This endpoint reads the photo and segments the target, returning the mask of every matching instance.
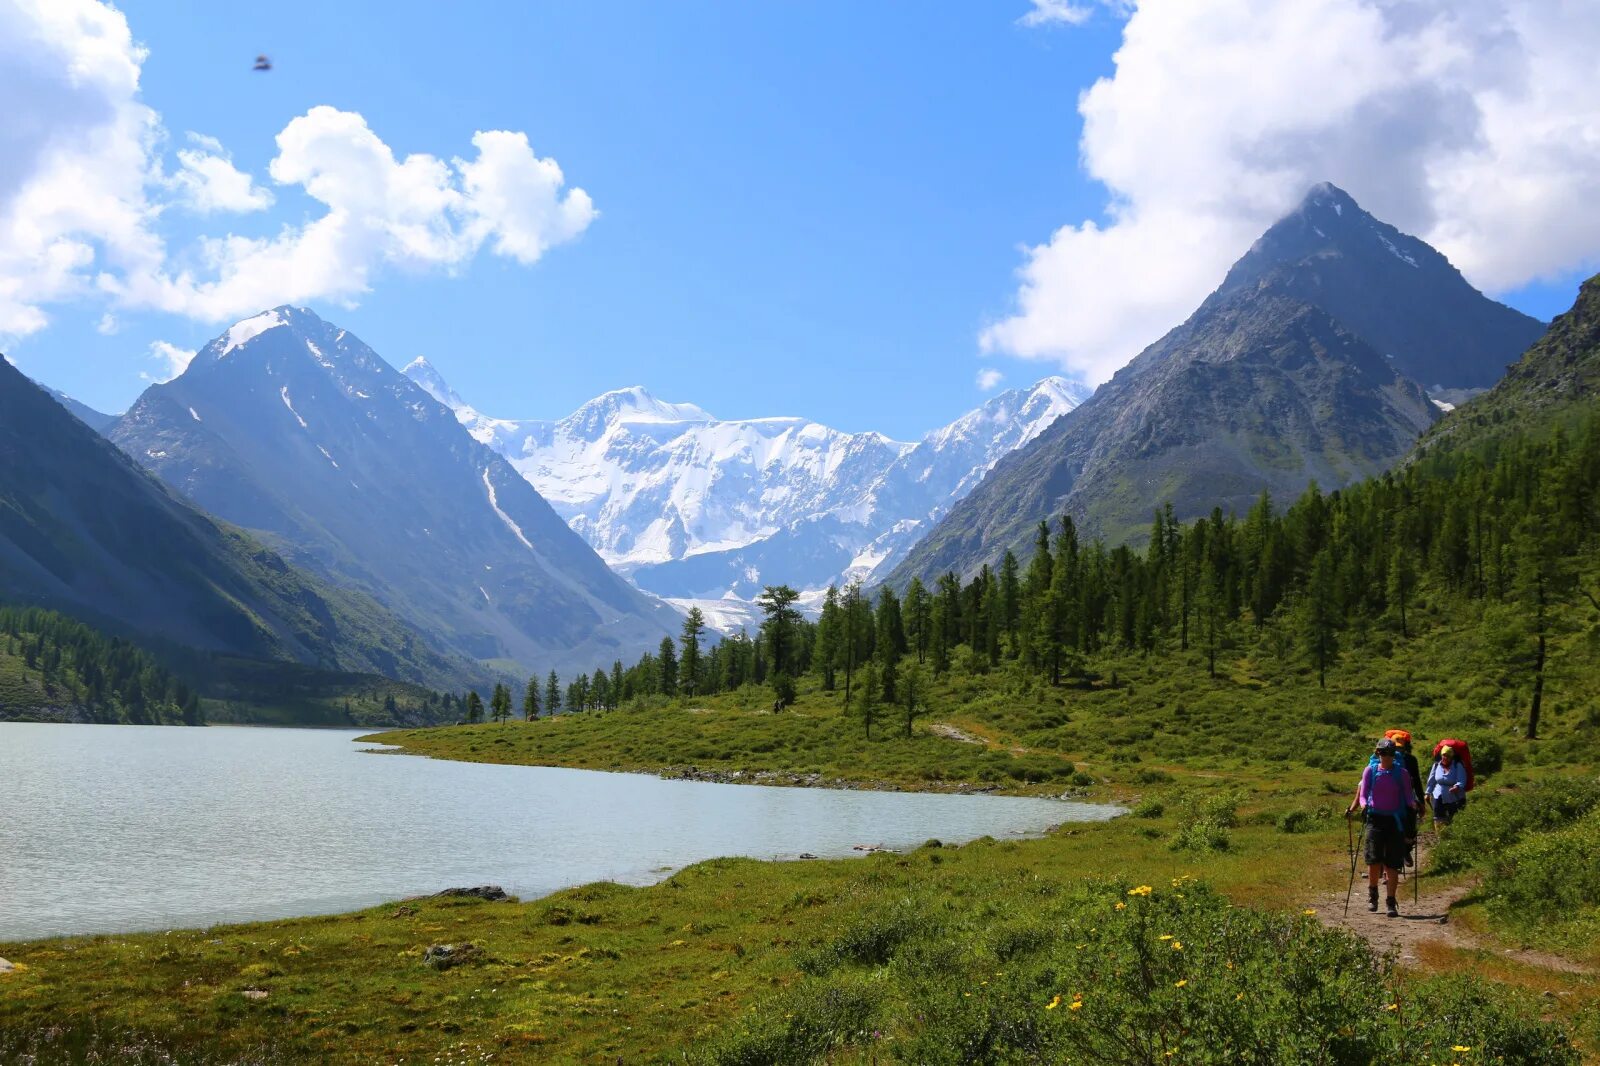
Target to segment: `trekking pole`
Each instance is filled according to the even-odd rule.
[[[1364,820],[1363,829],[1358,846],[1351,849],[1351,871],[1343,915],[1347,918],[1349,905],[1357,870],[1357,857],[1364,846],[1367,828]]]

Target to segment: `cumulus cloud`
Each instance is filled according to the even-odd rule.
[[[141,372],[141,379],[163,382],[171,380],[184,372],[196,353],[192,350],[184,349],[165,341],[159,340],[150,343],[148,356],[162,364],[161,372],[154,374]]]
[[[1104,218],[1065,225],[1025,253],[1015,311],[982,332],[983,351],[1050,360],[1096,384],[1195,308],[1249,244],[1321,179],[1341,185],[1370,211],[1439,247],[1474,283],[1494,293],[1600,263],[1600,213],[1585,209],[1600,196],[1600,111],[1593,92],[1593,57],[1600,49],[1600,23],[1589,0],[1296,0],[1222,0],[1202,5],[1179,0],[1146,0],[1128,15],[1113,72],[1080,96],[1082,166],[1108,192]]]
[[[152,211],[143,190],[152,177],[152,156],[159,133],[158,119],[136,98],[143,55],[120,12],[90,0],[0,0],[0,98],[10,105],[0,127],[0,336],[28,334],[46,325],[45,305],[90,291],[96,260],[128,269],[150,263],[156,248],[147,226]]]
[[[170,180],[170,184],[187,206],[202,214],[229,212],[242,213],[264,210],[272,205],[273,198],[270,192],[256,185],[251,176],[236,169],[229,154],[215,138],[189,133],[190,147],[176,152],[179,168]]]
[[[359,114],[321,105],[291,120],[280,133],[268,174],[279,190],[301,190],[322,212],[266,237],[219,232],[180,249],[168,249],[159,219],[174,206],[209,215],[263,211],[275,203],[273,194],[235,166],[227,150],[213,138],[191,134],[169,173],[163,154],[167,138],[158,115],[139,99],[139,75],[144,56],[120,11],[96,0],[0,0],[0,99],[27,102],[0,126],[0,336],[22,336],[44,327],[51,304],[94,297],[114,311],[156,309],[215,323],[285,302],[353,301],[369,289],[381,268],[457,270],[483,250],[527,264],[582,233],[598,214],[582,188],[568,188],[558,163],[538,156],[520,131],[478,131],[475,158],[445,160],[426,153],[398,157]]]
[[[1003,379],[1003,375],[999,370],[992,368],[983,368],[978,371],[976,378],[976,384],[980,391],[989,392],[1000,384]]]

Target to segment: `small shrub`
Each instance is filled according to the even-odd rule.
[[[1312,827],[1312,816],[1310,812],[1302,809],[1283,812],[1276,820],[1276,825],[1279,831],[1288,834],[1297,834],[1309,831]]]
[[[690,1061],[706,1066],[767,1066],[771,1064],[811,1062],[821,1059],[833,1049],[870,1036],[870,1022],[881,992],[855,984],[832,983],[814,987],[806,987],[784,999],[782,1009],[758,1009],[740,1020],[740,1024],[697,1049]]]
[[[834,939],[799,959],[801,971],[814,974],[824,974],[846,965],[881,966],[890,960],[901,945],[928,924],[927,917],[919,912],[911,900],[905,899],[889,908],[868,914],[853,921]]]
[[[1133,806],[1130,813],[1137,818],[1152,819],[1161,817],[1165,811],[1165,804],[1161,798],[1154,796],[1146,796]]]

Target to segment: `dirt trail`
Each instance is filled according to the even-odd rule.
[[[929,723],[928,730],[936,735],[959,742],[988,747],[989,743],[982,738],[975,736],[947,723]]]
[[[1430,891],[1426,886],[1430,880],[1425,875],[1417,885],[1411,883],[1416,867],[1406,869],[1397,895],[1399,918],[1388,918],[1384,912],[1380,884],[1380,909],[1375,913],[1368,910],[1365,864],[1359,866],[1346,917],[1344,891],[1339,891],[1312,902],[1319,920],[1326,926],[1346,928],[1363,938],[1380,954],[1396,947],[1401,963],[1414,966],[1419,963],[1418,946],[1426,941],[1456,949],[1491,952],[1500,957],[1534,967],[1569,973],[1592,973],[1591,969],[1556,955],[1535,950],[1496,947],[1450,921],[1450,907],[1468,894],[1476,885],[1469,883]],[[1419,849],[1423,867],[1427,861],[1428,839],[1426,834]],[[1342,866],[1344,878],[1348,879],[1348,863]]]

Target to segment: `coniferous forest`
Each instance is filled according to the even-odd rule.
[[[55,612],[41,609],[0,606],[0,684],[6,688],[0,703],[14,717],[58,718],[63,716],[103,723],[203,725],[205,721],[198,694],[139,647],[119,638],[109,637],[86,625]]]
[[[811,672],[827,691],[843,688],[847,702],[892,705],[906,697],[901,675],[909,671],[983,673],[1009,663],[1056,686],[1082,678],[1089,658],[1103,652],[1199,651],[1211,677],[1222,658],[1248,644],[1256,653],[1303,666],[1322,684],[1352,631],[1409,641],[1418,623],[1412,605],[1420,590],[1492,612],[1503,666],[1523,683],[1524,736],[1539,737],[1548,641],[1556,606],[1582,601],[1600,607],[1600,591],[1583,580],[1600,528],[1600,421],[1590,416],[1537,432],[1487,433],[1469,448],[1443,440],[1391,474],[1327,494],[1314,485],[1286,506],[1264,494],[1244,516],[1220,512],[1186,523],[1158,510],[1143,543],[1111,546],[1079,537],[1070,516],[1038,527],[1033,554],[1024,563],[1010,553],[965,581],[948,572],[930,588],[914,578],[905,590],[830,589],[814,623],[795,611],[793,590],[776,585],[762,601],[768,619],[754,637],[741,633],[706,649],[699,611],[692,612],[677,646],[669,640],[628,669],[619,662],[569,683],[561,707],[547,699],[541,713],[610,709],[646,696],[716,694],[750,684],[771,684],[778,708],[793,697],[792,678]],[[523,701],[524,717],[538,716],[542,707]]]

